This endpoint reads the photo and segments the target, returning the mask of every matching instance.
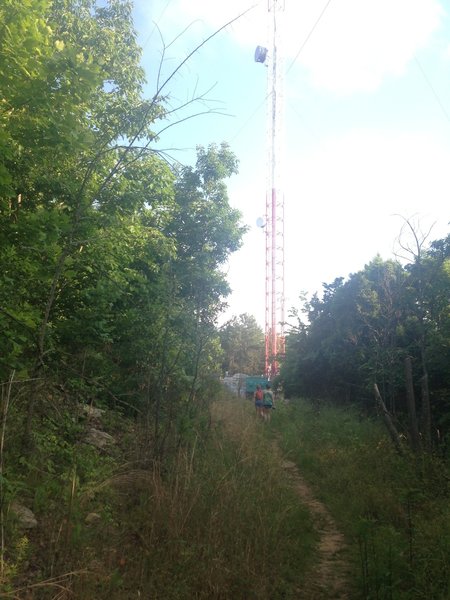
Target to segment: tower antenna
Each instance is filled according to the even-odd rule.
[[[282,152],[283,148],[282,137],[283,130],[284,66],[282,43],[283,38],[282,27],[284,12],[284,0],[268,0],[269,40],[269,48],[258,46],[255,52],[255,61],[267,65],[267,172],[266,195],[265,240],[265,374],[270,379],[279,372],[279,357],[285,354],[285,339],[284,332],[285,310],[284,269],[284,195],[282,189]]]

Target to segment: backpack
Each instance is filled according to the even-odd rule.
[[[264,391],[263,400],[263,402],[264,406],[271,407],[273,404],[273,396],[271,391],[267,390],[268,391]]]
[[[255,395],[255,400],[260,401],[263,399],[263,390],[259,389],[260,390],[256,390]]]

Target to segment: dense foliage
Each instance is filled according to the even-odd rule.
[[[152,416],[155,438],[161,437],[164,418],[181,402],[187,411],[208,375],[216,369],[220,351],[213,326],[229,288],[219,268],[239,246],[243,230],[239,223],[240,214],[229,206],[224,180],[237,171],[237,160],[226,145],[199,148],[196,167],[171,168],[154,149],[153,126],[166,115],[164,101],[156,95],[147,101],[141,92],[144,78],[131,17],[131,4],[126,0],[112,0],[105,5],[94,0],[30,0],[24,3],[5,1],[0,9],[0,87],[1,91],[0,214],[1,247],[0,252],[0,380],[33,381],[27,394],[26,439],[32,441],[34,415],[50,382],[71,399],[119,403],[129,411]]]
[[[324,285],[323,298],[315,296],[304,304],[305,321],[296,313],[298,324],[288,335],[286,359],[281,376],[288,396],[294,395],[373,405],[374,383],[378,387],[389,411],[400,416],[407,411],[407,395],[405,377],[405,359],[412,365],[414,399],[420,399],[420,429],[426,441],[442,439],[450,430],[450,237],[433,242],[426,250],[418,243],[412,260],[404,266],[393,260],[384,261],[378,256],[358,272]]]
[[[168,465],[192,438],[198,412],[216,389],[222,355],[215,322],[229,290],[222,268],[230,253],[239,248],[244,230],[240,223],[240,213],[229,205],[225,180],[237,172],[238,161],[226,144],[198,147],[194,166],[170,165],[157,149],[156,133],[175,109],[160,92],[164,81],[150,99],[143,96],[144,75],[132,20],[132,3],[128,0],[4,0],[0,6],[0,579],[7,586],[36,551],[17,527],[12,504],[18,500],[35,511],[42,526],[40,543],[50,549],[46,561],[35,567],[37,580],[70,568],[71,552],[82,547],[86,490],[111,475],[118,459],[146,468],[149,464]],[[86,435],[106,426],[122,444],[125,454],[112,450],[100,459],[101,450],[87,445]],[[109,423],[87,422],[81,407],[87,404],[113,410]],[[104,497],[103,525],[108,518],[109,498]],[[131,420],[117,425],[119,414]]]
[[[242,373],[250,375],[261,375],[264,371],[264,333],[254,317],[244,313],[227,321],[219,330],[221,345],[223,351],[222,372],[231,375],[238,373]]]

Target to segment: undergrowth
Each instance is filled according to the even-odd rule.
[[[361,418],[356,409],[325,406],[317,407],[305,401],[296,401],[287,406],[279,405],[274,425],[282,434],[280,438],[283,449],[300,467],[302,474],[310,481],[319,497],[327,504],[351,545],[360,598],[382,600],[447,600],[450,596],[450,530],[449,469],[442,461],[432,456],[399,456],[392,447],[387,434],[376,419]]]
[[[48,436],[41,427],[43,440],[39,445],[39,466],[35,461],[27,479],[21,480],[26,492],[25,500],[36,512],[38,528],[22,532],[11,516],[5,517],[6,545],[0,597],[23,599],[127,600],[136,598],[174,600],[193,599],[296,599],[313,554],[315,535],[307,511],[302,507],[284,474],[263,423],[257,421],[250,403],[226,399],[215,403],[209,412],[191,420],[189,434],[165,462],[144,460],[146,435],[136,424],[116,415],[107,425],[118,441],[115,447],[102,452],[88,445],[78,443],[77,424],[70,425],[71,431],[62,440],[49,425]],[[8,473],[11,479],[18,475],[10,467]],[[5,500],[5,507],[14,497],[12,492]]]
[[[95,590],[95,598],[135,598],[138,590],[143,598],[267,599],[295,598],[310,556],[313,534],[308,515],[284,479],[276,457],[271,454],[269,441],[264,440],[261,428],[247,406],[234,400],[215,404],[212,409],[212,423],[207,435],[195,436],[191,445],[179,450],[171,472],[163,473],[156,466],[147,473],[130,473],[125,483],[118,478],[112,485],[125,492],[116,496],[115,511],[121,518],[106,535],[105,542],[115,539],[113,547],[119,549],[118,553],[105,552],[100,559],[104,564],[99,570]],[[89,598],[93,591],[94,579],[90,577],[81,582],[77,590],[78,598]]]

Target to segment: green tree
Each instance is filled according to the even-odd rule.
[[[214,372],[219,353],[215,322],[229,288],[221,269],[229,254],[239,247],[244,229],[239,224],[240,213],[229,205],[224,180],[237,171],[237,160],[226,144],[199,149],[196,167],[185,167],[175,172],[152,150],[153,126],[166,113],[158,92],[149,100],[142,99],[143,74],[131,18],[131,3],[125,0],[112,0],[105,4],[90,0],[56,0],[52,2],[29,0],[22,7],[7,1],[2,8],[4,38],[0,43],[0,62],[12,69],[1,69],[0,81],[4,97],[0,117],[6,126],[0,142],[7,150],[0,159],[0,225],[3,243],[0,249],[0,325],[1,374],[4,381],[13,369],[23,378],[37,382],[53,376],[66,392],[82,399],[95,396],[105,402],[120,403],[154,422],[154,439],[164,441],[176,415],[191,409],[208,376]],[[30,438],[40,384],[34,382],[29,391],[26,436]],[[28,58],[29,50],[37,56],[36,62]]]
[[[2,67],[12,65],[11,76],[8,67],[0,71],[8,73],[1,81],[3,94],[2,117],[7,125],[3,139],[9,150],[2,155],[2,182],[9,183],[1,198],[1,223],[5,241],[5,254],[0,259],[13,289],[4,289],[1,305],[7,314],[14,304],[13,316],[20,322],[34,327],[35,363],[43,365],[47,356],[48,328],[59,287],[63,285],[67,261],[91,236],[92,231],[87,212],[94,205],[112,170],[120,159],[120,150],[114,147],[116,140],[131,134],[132,113],[142,105],[140,95],[143,73],[138,64],[139,52],[130,20],[131,4],[124,2],[112,2],[106,7],[99,7],[92,1],[51,3],[30,0],[21,6],[8,2],[2,7],[4,34],[1,57]],[[17,303],[16,284],[22,280],[37,295],[22,305]],[[41,255],[39,263],[35,260],[36,252]],[[101,119],[108,119],[108,128]]]
[[[404,266],[394,261],[384,261],[378,256],[358,272],[350,275],[347,280],[338,277],[332,284],[325,284],[322,299],[315,296],[303,305],[307,320],[298,319],[298,325],[287,335],[287,351],[281,374],[288,394],[300,394],[311,397],[373,404],[373,384],[377,383],[389,410],[402,420],[407,411],[407,400],[420,399],[420,430],[429,448],[432,441],[430,432],[437,427],[447,427],[449,378],[448,359],[450,282],[448,276],[449,247],[447,238],[432,243],[428,249],[420,245],[413,262]],[[406,395],[405,360],[411,361],[413,386]]]
[[[249,375],[262,374],[264,371],[264,333],[253,316],[246,314],[242,314],[237,317],[234,317],[223,325],[220,329],[220,334],[221,346],[223,351],[222,370],[231,374],[240,373],[244,373]]]
[[[450,373],[447,367],[450,359],[449,343],[450,337],[449,317],[450,297],[450,281],[449,274],[450,254],[449,235],[446,239],[434,241],[429,248],[423,248],[416,233],[416,247],[412,262],[406,266],[409,274],[410,295],[414,298],[410,318],[409,353],[411,357],[416,393],[420,398],[421,426],[426,447],[430,450],[434,442],[432,432],[444,424],[446,429],[449,420],[448,412],[449,403]]]

